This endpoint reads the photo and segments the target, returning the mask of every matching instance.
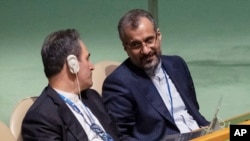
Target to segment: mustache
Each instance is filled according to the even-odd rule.
[[[150,52],[149,54],[141,56],[141,60],[143,60],[151,57],[155,55],[157,53],[153,52]]]

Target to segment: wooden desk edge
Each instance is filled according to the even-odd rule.
[[[196,138],[190,141],[221,141],[229,139],[229,128],[225,128],[220,130],[219,130],[203,136]],[[245,125],[250,125],[250,120],[248,120],[246,121],[239,123]]]

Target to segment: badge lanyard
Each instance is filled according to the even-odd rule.
[[[167,84],[167,86],[170,99],[170,105],[171,105],[170,109],[171,109],[170,113],[172,116],[173,117],[174,117],[173,110],[173,102],[172,95],[169,83],[168,78],[166,72],[163,68],[162,66],[162,68]]]
[[[88,123],[85,117],[78,107],[70,100],[62,95],[60,93],[59,95],[61,98],[63,100],[76,112],[82,116],[84,120],[88,125],[92,131],[93,131],[105,141],[113,141],[112,137],[107,133],[102,130],[100,126],[95,123],[94,124],[94,120],[86,106],[83,103],[83,105],[85,108],[87,112],[86,114],[91,123],[91,124]]]

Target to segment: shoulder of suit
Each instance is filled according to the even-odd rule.
[[[95,90],[90,88],[88,89],[83,91],[82,94],[83,96],[90,97],[90,96],[95,97],[100,97],[100,94]]]

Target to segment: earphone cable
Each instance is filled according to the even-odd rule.
[[[77,84],[79,95],[79,99],[82,100],[81,95],[80,85],[79,82],[77,73],[75,73],[76,77]]]

